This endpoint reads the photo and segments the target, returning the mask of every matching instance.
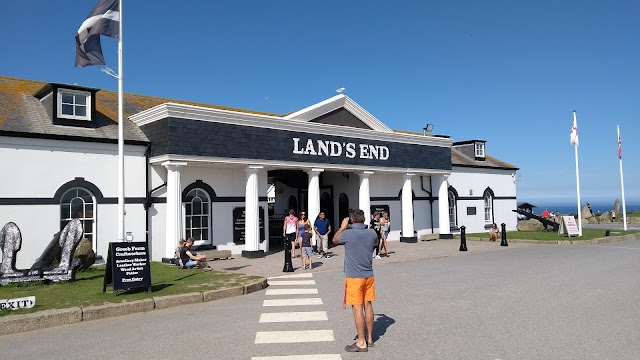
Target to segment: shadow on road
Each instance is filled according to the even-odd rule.
[[[373,341],[375,342],[386,333],[387,329],[393,324],[395,323],[395,319],[391,318],[384,314],[374,314],[375,317],[373,329]]]

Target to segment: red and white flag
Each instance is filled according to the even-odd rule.
[[[579,145],[578,132],[577,123],[575,117],[574,118],[573,125],[571,129],[570,138],[571,145],[572,144],[577,146]]]
[[[618,131],[618,158],[621,160],[622,151],[621,142],[619,131],[619,128]]]

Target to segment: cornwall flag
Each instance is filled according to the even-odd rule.
[[[114,38],[119,38],[119,24],[120,20],[119,5],[119,0],[100,0],[99,2],[79,28],[76,37],[76,56],[75,67],[83,67],[93,65],[105,65],[104,59],[101,46],[100,35],[103,35]]]

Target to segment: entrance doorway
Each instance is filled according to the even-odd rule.
[[[350,215],[349,200],[348,196],[344,193],[343,193],[339,196],[338,205],[338,221],[340,224],[342,220]]]

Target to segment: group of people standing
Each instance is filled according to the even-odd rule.
[[[306,212],[302,210],[299,214],[299,218],[295,216],[295,210],[291,209],[287,217],[285,217],[283,225],[283,235],[291,244],[291,252],[293,257],[295,257],[295,249],[298,245],[303,269],[312,268],[313,244],[312,238],[314,233],[317,235],[317,242],[315,251],[318,255],[318,258],[329,258],[328,251],[328,238],[331,231],[331,225],[324,212],[320,212],[312,225],[309,219]],[[306,263],[308,259],[309,264]]]
[[[291,249],[292,257],[296,258],[296,247],[300,248],[298,252],[301,259],[302,269],[313,268],[312,262],[313,252],[317,253],[318,258],[330,258],[328,245],[329,235],[332,230],[330,222],[326,217],[325,212],[321,211],[312,224],[307,215],[306,211],[300,211],[297,218],[295,210],[291,209],[288,213],[284,220],[283,227],[283,235],[291,244]],[[382,213],[375,211],[369,224],[369,228],[374,229],[378,237],[378,244],[375,248],[372,257],[379,259],[381,258],[381,250],[384,250],[384,257],[389,257],[389,252],[387,242],[387,238],[390,231],[390,221],[388,212]],[[312,239],[313,234],[317,235],[317,242],[315,250]]]

